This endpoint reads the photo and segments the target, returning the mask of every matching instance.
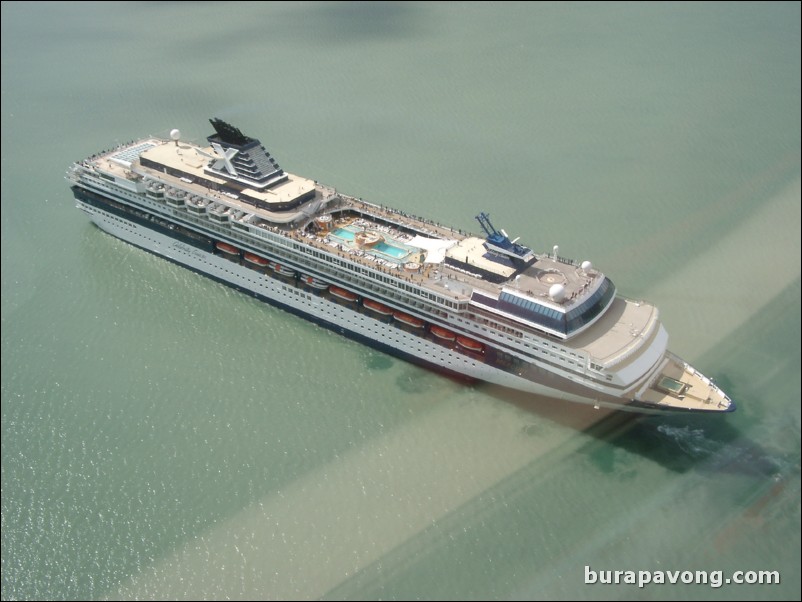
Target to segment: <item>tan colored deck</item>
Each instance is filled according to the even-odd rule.
[[[458,244],[448,250],[446,256],[472,265],[489,272],[496,273],[509,279],[515,272],[514,268],[506,266],[487,260],[484,256],[487,252],[484,246],[485,239],[471,236],[459,240]]]
[[[180,142],[178,144],[170,143],[160,144],[143,152],[143,157],[167,166],[187,173],[190,177],[203,178],[224,185],[226,180],[207,172],[202,168],[209,159],[197,151],[195,146]],[[315,188],[315,181],[285,172],[287,180],[275,184],[264,190],[260,190],[244,187],[242,193],[267,203],[287,203],[309,192]],[[210,147],[199,149],[211,156],[215,156],[214,150]],[[204,186],[201,190],[207,190]]]
[[[633,351],[642,344],[643,340],[652,335],[658,324],[658,311],[653,305],[617,297],[611,306],[593,327],[571,339],[568,343],[572,347],[585,350],[601,364],[615,364],[620,367],[625,366],[626,354]]]
[[[669,361],[653,384],[639,397],[643,401],[659,405],[696,410],[722,411],[730,407],[731,402],[725,393],[706,377],[674,356],[669,356]],[[687,389],[680,395],[668,393],[658,388],[661,380],[665,375],[684,384]]]
[[[535,263],[513,279],[514,269],[486,260],[483,239],[403,212],[367,203],[353,197],[336,194],[334,189],[288,173],[289,181],[282,186],[288,198],[293,193],[292,186],[311,184],[316,189],[315,202],[332,201],[322,207],[323,212],[350,209],[375,222],[402,230],[411,230],[428,237],[457,240],[457,244],[448,251],[449,256],[498,274],[507,279],[503,284],[495,284],[445,264],[424,266],[419,272],[407,272],[402,266],[377,262],[368,252],[361,256],[352,249],[333,246],[320,237],[311,236],[297,229],[281,225],[278,220],[299,219],[308,211],[307,204],[292,212],[275,213],[258,208],[196,183],[186,182],[177,177],[145,168],[137,161],[129,169],[109,159],[122,149],[114,149],[89,162],[99,170],[129,179],[148,175],[217,204],[228,206],[264,221],[258,225],[273,232],[338,255],[381,272],[425,287],[458,301],[469,299],[473,288],[497,297],[505,286],[551,305],[559,306],[548,297],[549,288],[558,282],[566,287],[566,300],[560,305],[567,310],[584,300],[602,274],[593,269],[586,273],[578,266],[555,259],[548,255],[538,255]],[[563,343],[568,347],[585,350],[603,363],[622,361],[619,356],[634,353],[645,333],[657,319],[655,307],[617,299],[604,316],[589,331]],[[206,159],[185,142],[175,143],[151,139],[157,146],[146,151],[146,155],[192,174],[224,184],[224,180],[202,171]],[[248,191],[256,196],[273,196],[271,192]],[[402,237],[399,242],[409,245]]]

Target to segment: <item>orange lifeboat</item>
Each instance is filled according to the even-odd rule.
[[[459,346],[467,350],[475,352],[480,353],[484,352],[484,345],[479,342],[464,336],[457,336],[456,341]]]
[[[218,250],[225,253],[232,255],[239,255],[239,249],[227,243],[220,241],[218,241],[215,245]]]
[[[268,265],[268,260],[264,258],[254,254],[246,252],[244,255],[245,262],[246,261],[261,267],[264,267]]]
[[[416,328],[422,328],[424,325],[424,321],[420,319],[401,312],[394,312],[393,315],[395,319],[409,326]]]
[[[301,276],[301,281],[305,284],[313,288],[324,290],[328,288],[329,284],[321,280],[315,278],[309,275],[305,274]]]
[[[378,302],[365,298],[363,301],[363,305],[367,308],[379,314],[388,316],[393,314],[393,310],[386,306]]]
[[[357,300],[357,296],[356,294],[336,286],[330,286],[329,290],[333,296],[337,297],[348,302],[352,302]]]
[[[430,332],[436,337],[443,340],[448,341],[454,341],[456,337],[454,333],[444,328],[434,325],[430,326]]]
[[[275,262],[269,262],[269,267],[279,274],[285,276],[291,277],[295,275],[295,273],[293,269]]]

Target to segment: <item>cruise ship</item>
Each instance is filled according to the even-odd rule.
[[[74,163],[66,174],[78,206],[101,229],[134,245],[388,353],[456,376],[487,382],[539,396],[623,410],[648,413],[733,411],[734,403],[714,382],[667,349],[668,335],[653,304],[618,296],[614,283],[594,265],[561,257],[558,248],[540,255],[495,226],[486,212],[476,215],[482,234],[473,234],[341,193],[330,186],[285,171],[260,142],[220,119],[210,119],[214,132],[199,144],[182,140],[179,130],[123,144]]]

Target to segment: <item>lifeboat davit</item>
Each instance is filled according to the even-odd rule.
[[[244,256],[245,261],[263,267],[268,265],[268,260],[264,258],[257,255],[246,252]]]
[[[448,341],[453,341],[456,339],[456,335],[452,332],[444,328],[434,325],[430,326],[430,332],[436,337]]]
[[[392,309],[376,301],[367,298],[363,300],[363,305],[367,308],[379,314],[388,316],[393,314],[393,310]]]
[[[395,319],[409,326],[416,328],[422,328],[424,325],[424,321],[420,319],[401,312],[394,312],[393,315]]]
[[[225,242],[220,241],[215,244],[216,248],[222,252],[232,255],[239,255],[239,249]]]
[[[459,346],[467,350],[479,353],[482,353],[484,350],[484,345],[479,342],[464,336],[457,336],[456,341]]]
[[[349,302],[357,301],[357,296],[356,294],[336,286],[330,286],[329,290],[332,295]]]
[[[317,279],[309,275],[305,274],[301,276],[301,281],[305,284],[313,288],[324,290],[328,288],[329,284],[319,279]]]

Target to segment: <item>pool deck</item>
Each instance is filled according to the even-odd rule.
[[[390,268],[396,268],[419,257],[422,250],[407,243],[409,236],[385,226],[375,224],[363,219],[358,219],[348,224],[335,224],[335,229],[330,232],[323,238],[323,242],[330,245],[336,243],[339,249],[351,252],[359,257],[365,256],[374,257],[373,261],[380,259]],[[369,232],[376,235],[378,242],[367,245],[360,245],[355,238],[361,232]],[[388,247],[397,250],[397,253],[387,252]]]
[[[363,219],[358,219],[346,225],[334,224],[338,227],[329,233],[323,240],[327,243],[334,241],[350,250],[380,258],[389,264],[403,264],[410,260],[413,254],[420,254],[422,250],[406,243],[411,238],[407,235],[393,230],[388,227],[375,224]],[[356,235],[364,231],[375,234],[379,242],[368,245],[360,245],[356,240]],[[397,254],[387,252],[381,248],[382,244],[399,251]],[[351,236],[343,235],[344,231],[351,234]]]

